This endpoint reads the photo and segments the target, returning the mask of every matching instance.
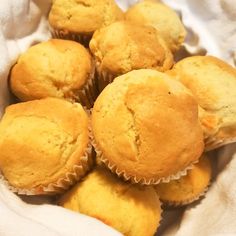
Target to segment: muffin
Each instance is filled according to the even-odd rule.
[[[114,0],[68,0],[54,0],[49,15],[49,23],[52,28],[53,36],[57,38],[70,39],[78,41],[87,46],[95,30],[108,25],[118,20],[122,20],[124,18],[124,14],[115,2]]]
[[[13,190],[21,194],[37,195],[40,194],[55,194],[63,191],[80,179],[89,169],[92,164],[91,156],[91,149],[89,140],[88,123],[88,118],[86,113],[80,104],[76,103],[73,104],[64,100],[55,98],[45,98],[47,99],[36,100],[17,104],[7,107],[0,124],[0,169],[4,177]]]
[[[125,19],[132,22],[143,25],[143,24],[152,26],[156,28],[165,41],[172,52],[176,52],[184,41],[186,35],[186,31],[179,17],[174,10],[163,4],[159,2],[152,0],[145,0],[147,1],[142,1],[135,4],[129,8],[125,15]]]
[[[194,57],[189,57],[180,61],[175,65],[173,70],[169,71],[170,75],[181,82],[192,91],[199,105],[199,114],[202,127],[204,131],[206,150],[211,150],[226,144],[236,141],[236,69],[217,58],[210,56],[192,56]]]
[[[179,206],[180,205],[185,205],[190,203],[200,198],[200,196],[204,195],[207,189],[210,182],[212,169],[211,168],[211,164],[207,156],[204,155],[196,165],[194,165],[193,169],[189,170],[186,176],[181,177],[179,180],[174,180],[167,183],[162,183],[155,186],[155,189],[160,198],[161,201],[169,205]]]
[[[92,53],[95,58],[96,68],[98,79],[98,83],[100,91],[109,83],[112,82],[115,77],[136,69],[155,69],[159,71],[164,71],[170,69],[173,64],[173,57],[170,51],[167,47],[165,43],[159,35],[156,29],[150,26],[142,26],[123,21],[119,21],[114,23],[95,32],[89,46]]]
[[[160,221],[161,215],[161,211],[160,202],[157,195],[152,187],[144,187],[133,185],[123,182],[113,175],[106,169],[99,167],[97,167],[94,171],[87,176],[81,183],[79,183],[68,192],[60,199],[59,204],[64,207],[96,218],[119,231],[124,235],[129,236],[153,236],[155,233]]]
[[[96,86],[93,78],[94,74],[94,67],[91,56],[85,48],[81,44],[67,40],[52,39],[46,42],[43,42],[33,46],[20,56],[17,62],[13,67],[10,76],[10,86],[13,93],[22,101],[26,101],[50,97],[62,98],[71,101],[79,102],[83,105],[89,108],[92,106],[96,95]]]
[[[185,169],[190,167],[195,162],[197,162],[204,148],[202,130],[198,118],[198,107],[195,100],[189,91],[180,83],[171,79],[163,73],[154,70],[144,69],[140,69],[126,74],[117,78],[103,90],[96,100],[92,113],[92,120],[93,142],[98,156],[104,164],[114,172],[126,180],[130,180],[136,183],[149,184],[157,184],[161,181],[167,181],[178,178],[185,173]]]

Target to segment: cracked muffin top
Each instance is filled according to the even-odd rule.
[[[46,42],[43,42],[31,47],[24,53],[20,56],[17,62],[13,67],[10,76],[10,84],[12,92],[22,101],[26,101],[50,97],[63,98],[72,101],[77,101],[78,97],[78,91],[82,89],[85,84],[91,79],[93,69],[92,58],[86,49],[81,44],[68,40],[52,39]]]
[[[136,69],[155,69],[159,71],[164,71],[170,69],[173,64],[173,57],[170,51],[156,29],[150,26],[142,26],[124,21],[120,21],[114,23],[95,32],[90,42],[89,48],[94,56],[97,63],[97,67],[100,72],[104,71],[116,76],[123,74]]]
[[[155,27],[163,38],[172,52],[176,52],[184,41],[186,35],[186,31],[183,25],[176,12],[167,6],[160,2],[153,0],[146,0],[137,3],[130,7],[125,14],[125,19],[138,24],[143,25],[149,25]]]
[[[92,34],[96,30],[104,26],[106,26],[118,20],[122,20],[124,16],[123,12],[118,6],[114,0],[54,0],[51,10],[49,14],[49,23],[54,29],[72,32],[75,33]]]
[[[55,98],[45,98],[47,99],[36,100],[17,104],[7,107],[6,111],[0,123],[0,168],[4,176],[10,185],[18,189],[25,189],[33,192],[35,190],[35,194],[43,194],[43,189],[51,184],[57,184],[58,180],[65,180],[61,185],[66,183],[67,174],[72,174],[74,170],[74,166],[86,166],[86,169],[81,168],[82,172],[88,169],[88,165],[84,160],[89,141],[88,126],[88,118],[86,113],[80,104],[76,103],[73,104],[64,100]]]
[[[71,210],[85,214],[98,219],[121,232],[124,236],[153,236],[157,229],[161,216],[161,211],[160,202],[157,195],[152,187],[147,186],[147,187],[130,184],[122,181],[112,174],[107,169],[100,167],[96,167],[96,169],[92,172],[80,183],[79,183],[68,192],[60,199],[59,204],[60,205]]]
[[[130,179],[135,182],[139,182],[149,184],[165,180],[170,177],[174,177],[199,158],[203,150],[203,133],[198,118],[198,106],[190,91],[177,81],[170,79],[169,75],[153,70],[143,69],[130,72],[122,76],[118,77],[102,91],[95,103],[92,114],[92,127],[94,138],[95,146],[100,159],[112,170],[126,179]]]
[[[236,141],[236,69],[218,58],[211,56],[192,56],[179,61],[172,70],[168,71],[172,78],[178,80],[191,90],[199,105],[199,114],[204,134],[206,150],[211,150],[226,144]]]

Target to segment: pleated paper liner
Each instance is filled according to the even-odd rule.
[[[210,184],[202,191],[202,192],[195,196],[196,197],[191,198],[181,201],[169,201],[161,199],[160,199],[163,203],[165,206],[172,207],[178,207],[185,206],[194,202],[204,197],[206,194],[209,188]]]
[[[81,34],[68,31],[64,30],[60,30],[54,29],[50,27],[50,30],[53,38],[56,38],[68,40],[72,40],[80,43],[86,47],[88,48],[90,40],[91,40],[92,36],[92,34]]]
[[[216,149],[225,145],[230,144],[236,142],[236,137],[222,139],[211,137],[209,137],[204,140],[205,142],[205,151],[210,151]]]
[[[51,195],[60,194],[64,192],[70,187],[80,180],[91,168],[93,164],[93,162],[92,147],[91,142],[89,142],[84,154],[80,159],[80,164],[78,164],[74,165],[71,171],[67,173],[66,173],[64,177],[57,180],[56,183],[52,183],[45,186],[40,185],[36,187],[29,189],[22,189],[11,186],[9,182],[7,180],[1,172],[0,175],[0,181],[2,181],[8,188],[10,190],[20,195]]]
[[[163,213],[163,204],[159,197],[160,196],[158,196],[160,203],[160,219],[158,223],[157,229],[158,231],[159,226],[160,228],[161,222],[163,219],[162,215]]]
[[[91,73],[85,84],[84,83],[83,88],[81,88],[75,96],[74,99],[75,100],[80,103],[88,109],[92,108],[95,101],[98,95],[96,82],[94,77],[95,75],[95,69],[94,64],[93,64]]]
[[[114,173],[119,177],[125,180],[125,181],[129,181],[132,183],[146,185],[156,185],[160,183],[167,183],[171,181],[171,180],[175,180],[179,179],[183,176],[187,175],[187,171],[193,168],[196,163],[198,163],[199,160],[197,160],[193,162],[188,166],[181,171],[178,172],[172,175],[166,177],[162,177],[157,179],[153,178],[148,180],[142,177],[132,176],[127,174],[124,170],[120,170],[117,166],[109,161],[103,154],[98,147],[93,137],[92,139],[92,144],[94,148],[97,155],[97,158],[100,159],[96,161],[97,163],[101,162],[107,167]]]
[[[119,75],[115,75],[110,73],[106,71],[102,71],[100,68],[100,64],[102,64],[97,60],[95,58],[95,72],[96,70],[95,74],[97,79],[98,91],[100,92],[109,84],[113,82],[113,80]]]

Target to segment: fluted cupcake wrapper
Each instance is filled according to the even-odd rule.
[[[106,71],[104,71],[100,70],[100,62],[95,59],[95,64],[96,72],[95,72],[97,80],[98,88],[99,92],[100,92],[109,84],[113,82],[113,81],[117,76],[114,75]]]
[[[205,139],[205,151],[210,151],[223,146],[228,144],[236,142],[236,137],[231,138],[219,139],[212,137],[207,137],[209,138]]]
[[[22,195],[53,195],[62,193],[81,179],[91,168],[93,164],[92,149],[92,147],[91,142],[87,142],[89,143],[88,144],[84,154],[80,159],[80,164],[75,164],[70,172],[66,173],[64,177],[58,179],[55,183],[51,183],[45,186],[41,185],[37,187],[29,189],[23,189],[14,187],[5,179],[4,175],[0,172],[0,181],[6,185],[8,189],[15,193]],[[89,137],[90,141],[92,136],[91,137],[90,127],[89,129]]]
[[[97,96],[97,88],[95,78],[94,80],[95,69],[94,65],[93,65],[91,73],[85,84],[84,84],[83,88],[78,91],[76,96],[74,99],[80,103],[88,109],[92,108]]]
[[[61,39],[72,40],[78,42],[82,44],[86,47],[90,46],[89,45],[89,43],[92,37],[92,34],[90,35],[75,33],[69,31],[61,30],[54,29],[50,27],[50,30],[53,38],[57,38]]]
[[[167,183],[171,181],[171,180],[175,180],[179,179],[183,176],[185,176],[187,175],[187,171],[193,169],[194,166],[199,160],[193,162],[188,166],[181,171],[178,172],[172,175],[165,177],[157,178],[159,179],[154,178],[150,179],[146,179],[142,177],[132,176],[126,173],[125,172],[124,170],[120,170],[116,165],[112,163],[107,159],[99,148],[93,136],[92,137],[92,144],[94,148],[97,155],[97,158],[99,158],[99,162],[100,161],[114,173],[119,177],[125,180],[126,181],[132,181],[130,182],[135,184],[150,185],[156,185],[160,183]]]
[[[167,201],[161,200],[164,204],[171,207],[175,207],[184,206],[192,203],[198,200],[204,196],[205,196],[205,195],[207,192],[209,188],[210,184],[201,192],[201,193],[196,196],[192,198],[190,198],[184,201]]]

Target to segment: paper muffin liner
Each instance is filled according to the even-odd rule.
[[[158,225],[156,231],[156,233],[159,228],[161,224],[161,222],[163,219],[162,215],[163,213],[163,205],[162,201],[161,201],[159,196],[157,194],[160,204],[160,219],[158,223]]]
[[[200,161],[198,160],[194,161],[187,166],[187,167],[180,171],[172,175],[166,177],[162,177],[157,179],[153,178],[148,180],[143,177],[139,177],[130,175],[124,172],[126,171],[119,169],[116,165],[112,163],[107,159],[99,148],[93,136],[91,141],[95,151],[97,155],[96,156],[99,160],[96,162],[100,162],[102,163],[111,170],[111,172],[115,173],[117,176],[121,178],[125,181],[130,181],[130,182],[135,184],[150,185],[156,185],[160,183],[167,183],[171,181],[171,180],[175,180],[179,179],[183,176],[187,175],[188,170],[189,170],[193,169],[194,165],[198,163]]]
[[[78,42],[82,44],[86,47],[90,46],[89,45],[89,43],[92,37],[92,34],[90,35],[76,33],[68,31],[55,29],[51,28],[50,29],[51,33],[53,38],[57,38],[61,39],[72,40]]]
[[[95,101],[98,93],[97,90],[96,82],[94,77],[95,71],[95,67],[93,62],[93,64],[92,69],[90,74],[89,77],[86,82],[83,86],[77,93],[75,97],[75,100],[80,103],[88,109],[92,108]]]
[[[236,142],[236,137],[221,139],[220,139],[213,137],[208,137],[208,138],[204,140],[205,144],[205,151],[210,151],[225,145],[230,144]]]
[[[0,171],[0,181],[7,186],[7,188],[11,191],[20,195],[51,195],[60,194],[64,192],[70,187],[80,180],[91,168],[93,164],[93,155],[91,141],[91,135],[90,131],[91,129],[89,127],[89,137],[90,141],[89,141],[84,154],[80,159],[80,164],[75,164],[72,168],[72,170],[65,174],[65,176],[60,178],[55,182],[57,183],[51,183],[46,186],[39,186],[34,188],[28,189],[23,189],[12,186],[10,184],[8,181]]]
[[[97,80],[98,91],[100,92],[109,84],[113,82],[113,81],[117,76],[114,75],[106,71],[104,71],[100,70],[100,65],[101,63],[97,60],[95,58],[95,76]]]
[[[192,203],[196,201],[205,196],[205,195],[209,189],[210,183],[201,193],[192,198],[190,198],[184,201],[168,201],[159,199],[163,202],[164,205],[171,207],[179,207],[187,205]]]

